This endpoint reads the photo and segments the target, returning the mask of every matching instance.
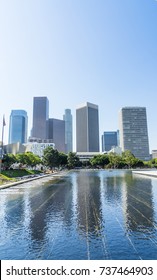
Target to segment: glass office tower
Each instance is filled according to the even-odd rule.
[[[66,121],[57,119],[51,118],[47,121],[48,139],[52,139],[52,141],[55,145],[55,149],[56,149],[60,152],[66,152],[65,139],[65,122]]]
[[[148,131],[147,127],[147,123],[146,108],[144,107],[125,107],[120,110],[119,116],[120,140],[120,145],[122,149],[122,151],[129,150],[131,151],[134,156],[142,160],[148,160],[150,159],[149,150]]]
[[[33,100],[33,121],[32,134],[31,136],[36,138],[47,139],[47,121],[49,117],[49,102],[47,97],[34,97]]]
[[[9,144],[20,142],[22,144],[27,142],[27,137],[28,121],[27,112],[23,110],[12,110],[11,113],[10,117],[9,132]]]
[[[86,102],[86,103],[76,109],[76,151],[79,152],[99,152],[99,122],[98,111],[98,107],[97,105]]]
[[[110,151],[111,150],[113,146],[118,146],[118,135],[117,131],[107,131],[103,133],[102,138],[102,152],[106,151]]]

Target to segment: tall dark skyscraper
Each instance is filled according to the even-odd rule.
[[[30,136],[38,138],[45,139],[47,138],[47,121],[49,117],[49,102],[47,97],[34,97],[33,102],[33,120],[32,135]]]
[[[65,139],[65,122],[66,121],[57,119],[51,118],[47,121],[48,137],[48,139],[52,139],[52,141],[55,145],[55,149],[56,149],[60,152],[66,152]]]
[[[104,132],[102,136],[102,152],[106,151],[110,151],[111,150],[113,146],[118,146],[118,135],[117,131],[106,131],[108,132]]]
[[[147,123],[146,108],[144,107],[125,107],[120,110],[119,116],[120,126],[120,145],[122,149],[122,151],[129,150],[131,151],[134,156],[142,160],[148,160],[150,159],[149,152],[149,147],[148,134]]]
[[[65,122],[65,136],[66,152],[69,153],[67,152],[72,152],[73,150],[72,132],[72,118],[71,111],[70,109],[66,109],[65,112],[64,116],[63,114],[63,119]]]
[[[88,102],[80,106],[76,109],[76,151],[79,152],[99,152],[99,125],[98,106],[96,105]]]
[[[23,110],[12,110],[11,113],[10,117],[9,132],[9,144],[20,142],[22,144],[27,142],[27,137],[28,121],[27,112]]]

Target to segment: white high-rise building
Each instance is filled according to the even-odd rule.
[[[73,138],[72,131],[72,117],[71,110],[69,109],[65,109],[65,114],[63,115],[63,119],[65,122],[65,138],[66,152],[68,153],[73,151],[73,143],[72,136]]]

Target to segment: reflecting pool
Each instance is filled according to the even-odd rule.
[[[138,175],[133,175],[131,171],[117,170],[79,170],[68,172],[59,179],[53,180],[45,178],[23,184],[6,189],[0,190],[0,259],[48,259],[52,260],[69,259],[111,259],[139,259],[157,259],[157,179]]]

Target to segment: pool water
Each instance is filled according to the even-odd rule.
[[[79,259],[85,260],[89,259],[93,260],[104,259],[113,260],[146,259],[157,259],[157,179],[138,175],[133,175],[131,171],[119,170],[79,170],[69,172],[58,180],[53,181],[45,178],[23,184],[7,189],[0,190],[0,259],[23,259],[75,260]]]

